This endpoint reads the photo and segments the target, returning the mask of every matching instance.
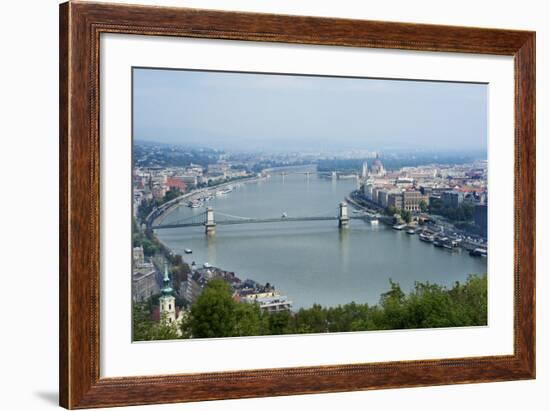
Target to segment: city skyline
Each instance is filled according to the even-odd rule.
[[[442,151],[486,151],[487,121],[487,85],[483,84],[353,78],[196,71],[134,68],[133,72],[134,138],[139,141],[216,147],[226,150],[275,151],[317,150],[329,152],[355,149],[386,150],[396,149],[431,150],[435,147]]]

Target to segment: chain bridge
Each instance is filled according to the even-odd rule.
[[[214,213],[213,207],[207,207],[205,212],[179,220],[164,224],[153,225],[151,228],[156,230],[178,228],[204,226],[206,235],[213,235],[215,232],[215,227],[218,225],[259,224],[264,223],[287,223],[309,221],[328,221],[333,220],[338,221],[338,227],[343,228],[347,227],[351,219],[360,219],[364,220],[369,218],[369,215],[353,216],[349,216],[347,203],[343,202],[338,205],[338,212],[334,215],[332,211],[324,215],[308,216],[288,216],[286,213],[278,217],[266,218],[256,218],[232,215],[220,212]]]

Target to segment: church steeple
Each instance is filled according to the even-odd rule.
[[[168,272],[168,266],[165,262],[164,266],[164,270],[163,287],[161,291],[162,296],[172,296],[173,289],[172,289]]]
[[[175,322],[177,318],[176,313],[175,298],[173,294],[173,290],[168,272],[168,266],[165,262],[164,271],[163,286],[161,290],[161,296],[159,300],[161,318],[165,318],[165,320],[169,323]]]

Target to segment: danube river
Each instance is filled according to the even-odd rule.
[[[464,250],[450,251],[419,240],[417,236],[394,230],[380,223],[377,227],[361,220],[351,220],[349,228],[338,230],[338,220],[326,221],[292,222],[233,225],[217,225],[215,237],[206,238],[203,227],[165,229],[156,231],[160,240],[190,263],[194,260],[199,267],[206,262],[225,270],[232,271],[242,280],[249,278],[261,283],[269,282],[292,300],[294,309],[311,306],[314,302],[327,306],[356,302],[378,303],[381,294],[389,289],[389,278],[398,282],[405,291],[409,291],[416,281],[427,281],[450,286],[456,281],[464,281],[470,273],[480,274],[487,272],[486,259],[472,257]],[[239,217],[276,218],[285,213],[290,217],[338,215],[338,205],[355,187],[357,181],[323,179],[314,174],[309,176],[296,174],[283,177],[279,175],[253,183],[239,185],[229,194],[217,197],[207,203],[216,212]],[[194,209],[181,206],[168,215],[162,223],[166,224],[205,212],[204,207]],[[194,252],[189,255],[183,254],[187,247]]]

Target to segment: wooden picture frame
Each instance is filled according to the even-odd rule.
[[[535,32],[400,23],[198,10],[194,9],[68,2],[60,5],[60,349],[60,405],[67,408],[84,408],[315,393],[528,379],[535,378]],[[148,377],[100,378],[99,300],[100,195],[99,176],[99,53],[101,33],[123,33],[127,34],[259,41],[446,52],[474,53],[513,56],[515,76],[515,132],[514,355],[325,366],[169,375]]]

